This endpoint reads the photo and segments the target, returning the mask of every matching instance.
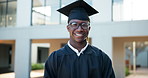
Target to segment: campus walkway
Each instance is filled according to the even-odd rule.
[[[132,70],[130,75],[125,78],[148,78],[148,68],[140,68],[138,69],[137,70],[135,74],[132,74],[133,73]]]
[[[147,75],[145,74],[140,75],[142,74],[133,74],[126,77],[127,78],[148,78],[148,73]]]
[[[43,78],[43,76],[44,72],[43,74],[44,70],[35,70],[31,71],[31,72],[30,76],[31,74],[31,78]],[[14,72],[10,72],[12,73],[8,73],[0,74],[0,78],[15,78],[15,76]]]

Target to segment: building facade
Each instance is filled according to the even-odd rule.
[[[5,64],[9,65],[11,62],[10,67],[11,65],[11,70],[14,70],[15,74],[15,78],[30,78],[31,60],[33,56],[32,52],[31,54],[32,47],[30,46],[34,43],[50,43],[50,51],[49,53],[60,48],[63,45],[67,43],[69,36],[69,34],[66,29],[67,23],[65,20],[67,18],[61,15],[56,11],[58,8],[67,4],[74,1],[64,0],[44,0],[32,0],[12,0],[13,2],[13,7],[8,8],[9,6],[6,7],[7,9],[6,13],[2,13],[0,10],[1,14],[1,18],[4,17],[2,18],[4,19],[0,19],[1,24],[0,31],[0,51],[2,52],[6,52],[11,53],[11,61],[10,63],[8,59],[9,54],[5,55],[7,57],[3,58],[0,57],[2,60],[1,60],[0,61],[0,65],[3,64],[3,60],[7,60],[9,62],[5,63]],[[89,2],[93,7],[99,11],[99,14],[97,14],[91,17],[91,29],[89,34],[90,42],[93,45],[99,48],[105,52],[112,60],[116,75],[117,78],[124,78],[125,76],[124,71],[125,73],[125,43],[127,42],[131,42],[135,41],[136,42],[141,41],[143,42],[148,41],[148,30],[147,32],[148,26],[148,20],[133,20],[133,17],[131,20],[119,21],[114,21],[113,16],[113,5],[112,0],[86,0],[86,2]],[[39,3],[50,3],[50,1],[53,3],[51,4],[45,4],[44,6],[44,12],[38,11],[39,9],[40,8],[33,8],[34,6],[36,7],[40,7]],[[10,14],[9,15],[9,11],[14,9],[12,9],[10,9],[16,6],[14,10],[16,10],[17,11]],[[53,13],[49,14],[43,13],[48,10],[52,12]],[[5,9],[6,8],[2,8],[2,2],[0,2],[0,6],[1,10]],[[45,5],[54,5],[57,4],[56,6],[49,7]],[[8,49],[1,48],[1,46],[4,47],[4,46],[8,48]],[[8,2],[10,1],[4,0],[1,1],[6,2],[4,1]],[[122,19],[122,17],[118,17],[118,19]],[[35,1],[38,1],[35,6]],[[8,14],[8,15],[3,16],[3,14]],[[66,1],[64,2],[62,4],[62,1]],[[41,8],[40,9],[43,9],[43,7]],[[47,20],[45,21],[42,20]],[[15,22],[13,23],[10,22]]]

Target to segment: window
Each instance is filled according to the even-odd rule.
[[[57,12],[56,11],[60,6],[60,0],[33,0],[32,16],[32,25],[45,25],[54,24],[58,24],[59,22],[59,18],[60,14]]]
[[[16,24],[16,4],[17,4],[16,0],[1,0],[0,3],[0,27],[2,27],[15,26]]]
[[[140,20],[147,20],[148,18],[148,10],[145,8],[148,7],[147,2],[148,4],[148,0],[113,0],[113,21],[125,21]]]
[[[59,12],[56,11],[59,9],[59,8],[69,4],[75,1],[71,0],[33,0],[32,15],[32,25],[36,26],[39,25],[47,25],[56,24],[67,23],[68,18],[64,15],[59,13]],[[92,0],[84,0],[91,5]]]

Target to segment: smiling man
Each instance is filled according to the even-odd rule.
[[[97,11],[85,2],[83,0],[79,0],[62,8],[58,10],[61,13],[67,16],[68,16],[68,22],[67,29],[70,35],[70,39],[67,44],[62,48],[52,53],[47,60],[45,64],[45,67],[44,78],[115,78],[114,72],[112,67],[112,63],[109,57],[103,52],[99,49],[89,44],[86,39],[87,39],[90,29],[90,21],[89,16],[90,16],[99,12]]]

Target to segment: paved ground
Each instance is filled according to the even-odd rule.
[[[148,73],[147,75],[143,75],[133,74],[126,77],[127,78],[148,78]]]
[[[31,71],[31,75],[30,73],[31,77],[32,78],[43,78],[43,74],[44,70],[35,70]],[[12,73],[8,73],[0,74],[0,78],[15,78],[15,76],[14,72],[10,72]]]
[[[132,70],[130,75],[125,78],[148,78],[148,68],[140,68],[138,69],[137,70],[135,74],[132,74],[133,73]]]

